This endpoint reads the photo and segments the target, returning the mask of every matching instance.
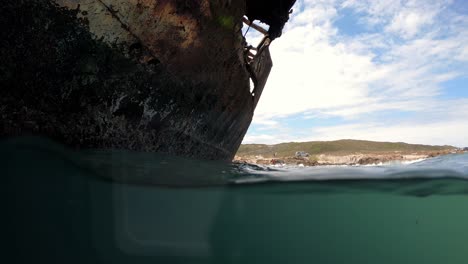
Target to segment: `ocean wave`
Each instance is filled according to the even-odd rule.
[[[388,180],[411,179],[455,178],[468,180],[468,154],[456,154],[427,159],[416,160],[411,162],[406,162],[374,165],[370,166],[326,166],[304,167],[266,167],[255,165],[244,165],[239,168],[239,177],[232,179],[233,183],[241,184],[245,183],[275,181],[275,182],[302,181],[352,180]]]

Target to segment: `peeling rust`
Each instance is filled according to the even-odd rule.
[[[28,134],[44,135],[75,148],[117,148],[164,152],[209,159],[231,160],[240,144],[251,122],[254,109],[262,92],[272,65],[268,47],[271,35],[247,61],[245,43],[241,34],[242,18],[247,11],[246,1],[238,0],[6,0],[0,13],[2,21],[13,26],[0,32],[1,45],[0,83],[3,88],[0,92],[0,137]],[[249,77],[255,80],[254,98],[249,92]]]

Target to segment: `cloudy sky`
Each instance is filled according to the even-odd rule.
[[[243,143],[263,143],[270,144],[294,141],[357,139],[463,146],[468,146],[468,0],[420,0],[408,1],[386,0],[297,0],[294,10],[281,38],[275,40],[270,47],[274,65],[261,99],[255,112],[254,119]],[[247,40],[256,41],[256,36],[249,31]]]

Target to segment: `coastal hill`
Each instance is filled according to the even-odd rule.
[[[331,154],[344,155],[356,153],[396,152],[395,151],[406,153],[426,151],[456,150],[455,147],[446,145],[444,146],[436,146],[416,144],[411,144],[399,142],[381,142],[358,140],[354,140],[344,139],[346,140],[326,141],[296,142],[283,143],[274,145],[258,144],[242,144],[236,155],[244,156],[249,155],[261,155],[265,157],[274,157],[275,151],[279,157],[293,156],[296,151],[305,151],[311,155],[326,154]]]
[[[367,164],[394,161],[398,160],[402,161],[419,159],[452,153],[457,151],[456,147],[446,145],[442,146],[438,146],[415,144],[411,144],[399,142],[379,142],[360,140],[355,140],[343,139],[345,140],[327,141],[295,142],[284,143],[272,145],[260,144],[242,144],[236,155],[236,161],[260,164],[292,163],[297,164],[311,165],[324,164]],[[303,152],[308,154],[307,157],[297,157],[295,152]]]

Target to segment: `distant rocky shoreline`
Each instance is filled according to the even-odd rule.
[[[369,153],[335,154],[323,154],[307,157],[285,156],[287,157],[264,157],[260,155],[252,156],[240,156],[236,155],[233,161],[235,163],[243,163],[259,165],[277,165],[300,166],[311,166],[334,165],[375,165],[396,162],[413,162],[419,160],[450,154],[463,153],[463,150],[459,150],[447,149],[449,150],[433,151],[423,151],[407,153],[396,151],[392,153],[386,152]]]

